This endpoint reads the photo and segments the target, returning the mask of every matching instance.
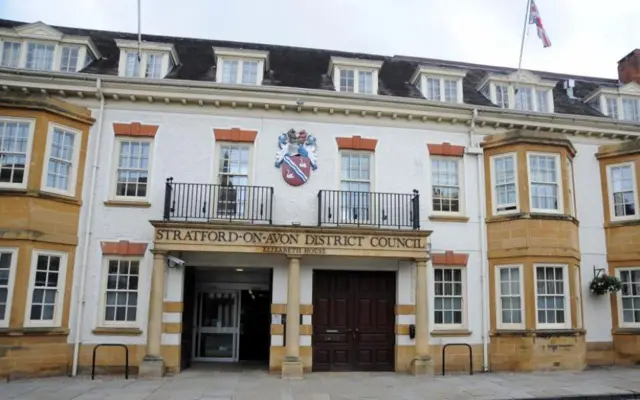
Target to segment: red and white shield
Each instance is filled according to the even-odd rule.
[[[299,186],[305,183],[309,179],[311,172],[311,167],[309,158],[298,155],[293,156],[285,156],[281,169],[284,180],[291,186]]]

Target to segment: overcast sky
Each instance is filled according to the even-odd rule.
[[[408,55],[513,67],[517,66],[527,0],[178,0],[142,0],[142,33],[299,46],[391,55]],[[617,61],[635,48],[640,48],[640,0],[535,0],[552,44],[550,48],[543,49],[534,26],[530,26],[524,53],[523,68],[602,77],[617,78]],[[0,17],[29,22],[42,21],[48,24],[120,31],[137,32],[137,0],[0,0]]]

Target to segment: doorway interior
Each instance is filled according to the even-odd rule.
[[[199,268],[190,267],[192,271],[191,276],[185,276],[185,320],[188,313],[190,321],[183,321],[190,329],[183,331],[183,358],[190,358],[184,365],[188,367],[193,362],[242,363],[268,366],[270,341],[272,269],[263,268]],[[188,297],[191,297],[190,312],[186,311]]]

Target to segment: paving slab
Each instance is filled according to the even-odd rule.
[[[102,377],[92,380],[88,376],[46,378],[0,383],[0,400],[284,400],[469,400],[570,399],[579,400],[594,399],[623,400],[640,399],[640,368],[606,368],[575,372],[497,373],[424,377],[415,377],[403,374],[354,372],[336,373],[309,373],[301,380],[282,380],[278,375],[259,370],[238,368],[230,371],[213,366],[190,369],[177,375],[160,379],[128,379],[112,376]]]

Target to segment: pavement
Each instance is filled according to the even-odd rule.
[[[255,369],[236,370],[195,367],[174,376],[160,379],[126,379],[116,376],[98,377],[94,380],[87,376],[46,378],[0,383],[0,399],[39,400],[253,400],[373,400],[399,399],[408,400],[528,399],[640,399],[640,368],[612,368],[574,372],[520,373],[482,373],[471,376],[467,375],[416,377],[402,374],[353,372],[345,373],[309,373],[301,380],[282,380],[279,376]]]

